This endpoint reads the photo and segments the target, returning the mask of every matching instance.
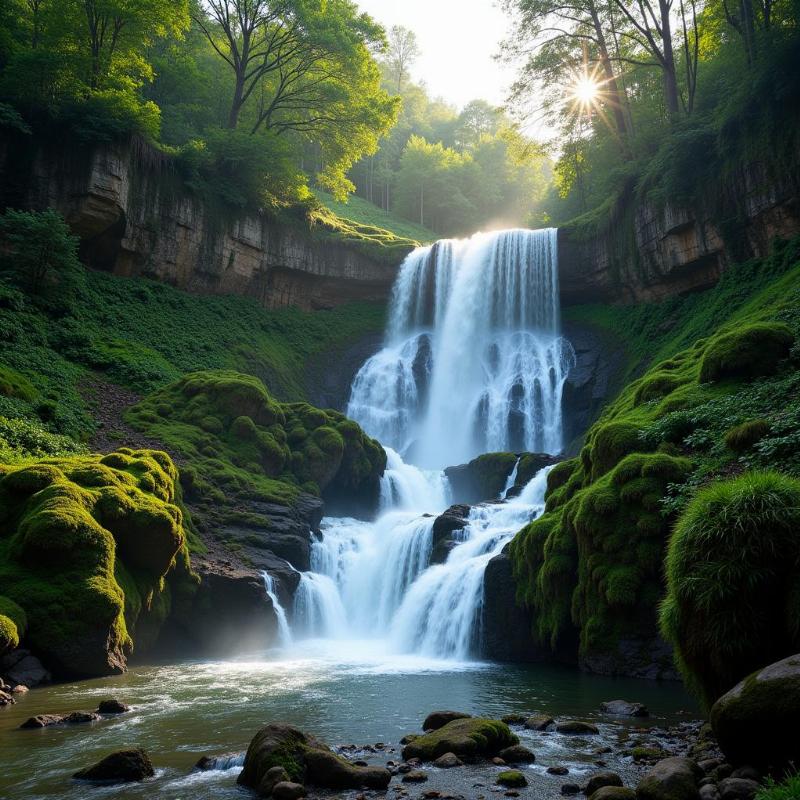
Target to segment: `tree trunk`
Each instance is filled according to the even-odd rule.
[[[597,39],[601,65],[605,78],[606,84],[608,88],[607,92],[614,117],[615,123],[623,149],[627,152],[627,146],[625,142],[628,133],[624,113],[620,89],[614,72],[600,18],[594,3],[591,3],[590,12]]]
[[[676,117],[679,111],[679,98],[672,39],[669,3],[665,0],[659,0],[663,57],[663,70],[665,98],[668,113],[671,118]]]

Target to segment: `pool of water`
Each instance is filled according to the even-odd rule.
[[[271,721],[291,722],[334,745],[378,743],[398,747],[392,757],[398,759],[400,737],[419,730],[428,711],[445,708],[493,717],[511,713],[546,712],[557,717],[576,717],[601,721],[604,735],[618,731],[620,726],[663,726],[698,716],[695,707],[680,685],[586,675],[567,667],[441,661],[385,653],[373,642],[309,643],[263,657],[230,661],[207,661],[134,667],[123,676],[42,687],[20,697],[17,704],[0,712],[0,798],[154,798],[243,798],[250,795],[235,786],[237,770],[191,772],[201,755],[243,752],[258,729]],[[118,748],[143,746],[156,765],[157,778],[140,785],[96,788],[71,780],[71,774]],[[133,706],[132,712],[86,725],[59,726],[38,730],[17,730],[30,715],[95,709],[101,699],[113,696]],[[620,698],[643,702],[650,708],[651,718],[638,721],[609,720],[598,712],[601,701]],[[536,769],[544,771],[549,758],[568,762],[570,754],[559,750],[556,737],[532,745],[539,756]]]

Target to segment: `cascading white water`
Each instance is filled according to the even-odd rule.
[[[556,231],[510,231],[477,235],[465,241],[444,241],[412,253],[402,266],[395,285],[385,347],[362,366],[354,381],[347,413],[383,443],[387,453],[387,468],[381,482],[380,516],[374,521],[328,518],[321,522],[321,537],[312,544],[311,571],[303,574],[295,595],[293,631],[305,638],[386,640],[394,651],[463,660],[473,651],[479,635],[485,566],[525,524],[543,512],[547,469],[540,471],[515,499],[504,499],[518,479],[518,459],[497,502],[473,507],[444,563],[431,564],[435,519],[451,502],[443,466],[461,463],[482,452],[505,450],[559,453],[562,447],[561,394],[575,353],[559,333]]]
[[[272,603],[275,612],[278,628],[278,643],[282,645],[290,643],[292,639],[291,630],[288,622],[286,613],[275,591],[274,579],[268,572],[262,571],[261,573],[266,593]]]
[[[561,397],[563,385],[575,357],[570,344],[559,335],[558,269],[556,228],[537,231],[515,230],[476,235],[467,240],[448,240],[415,251],[403,262],[393,293],[385,347],[362,366],[353,383],[347,413],[368,432],[414,463],[435,468],[461,463],[483,452],[513,450],[557,453],[561,450]]]

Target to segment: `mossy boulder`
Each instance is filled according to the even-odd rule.
[[[527,786],[528,782],[524,774],[517,770],[506,770],[498,774],[495,781],[500,785],[509,788],[521,788]]]
[[[800,763],[800,738],[798,734],[798,721],[800,717],[800,652],[754,672],[717,700],[711,709],[710,720],[719,745],[728,759],[736,765],[747,764],[763,768],[773,768],[777,771],[791,765]]]
[[[230,371],[207,371],[188,374],[176,382],[156,391],[127,412],[127,422],[177,451],[192,464],[191,482],[186,489],[209,503],[220,495],[231,502],[251,499],[292,505],[304,491],[343,505],[346,512],[373,510],[378,499],[380,478],[387,462],[384,450],[355,423],[336,411],[317,409],[305,403],[281,403],[273,398],[259,378]]]
[[[775,472],[749,472],[737,477],[712,483],[698,491],[678,520],[670,544],[667,559],[667,595],[661,607],[660,617],[662,633],[674,646],[683,675],[708,706],[748,674],[764,664],[800,651],[800,629],[797,622],[800,611],[800,539],[800,481]]]
[[[786,324],[765,322],[746,325],[729,333],[719,335],[712,339],[705,349],[700,368],[700,381],[705,382],[713,382],[726,379],[749,378],[770,374],[776,371],[781,361],[788,357],[795,337],[790,328]]]
[[[0,468],[0,506],[4,520],[0,540],[0,586],[23,614],[12,612],[17,630],[27,622],[26,641],[58,673],[77,676],[96,676],[122,671],[132,649],[137,623],[149,617],[151,610],[163,608],[164,594],[170,590],[165,578],[180,561],[185,577],[191,582],[182,513],[177,504],[177,471],[168,455],[157,451],[123,449],[105,456],[79,456]]]
[[[27,618],[22,608],[9,598],[0,595],[0,656],[17,647],[27,628]]]
[[[474,504],[498,499],[517,461],[517,455],[509,452],[486,453],[465,464],[449,467],[444,471],[450,483],[452,498],[455,503]]]
[[[324,742],[292,726],[283,724],[270,724],[261,729],[255,736],[248,747],[242,771],[238,778],[238,783],[261,792],[264,783],[271,780],[272,770],[282,768],[292,781],[321,788],[338,790],[366,788],[375,789],[385,789],[391,778],[389,771],[381,767],[361,767],[351,764],[331,751]]]
[[[660,761],[652,767],[639,783],[636,789],[637,800],[699,800],[698,782],[702,776],[702,772],[695,762],[687,758],[679,757],[672,757]]]
[[[518,738],[504,722],[483,718],[463,718],[451,721],[439,728],[415,739],[403,747],[402,755],[404,759],[419,758],[424,761],[432,761],[444,754],[452,752],[460,758],[468,760],[481,756],[493,756],[506,747],[518,744]]]
[[[736,453],[740,454],[746,452],[765,437],[770,431],[770,425],[766,420],[760,419],[754,419],[745,422],[733,427],[726,432],[724,439],[725,443],[729,449]]]

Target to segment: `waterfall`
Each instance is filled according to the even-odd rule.
[[[278,643],[282,645],[290,643],[292,638],[291,632],[285,611],[275,591],[274,578],[266,571],[261,572],[266,594],[271,601],[276,615],[278,627]]]
[[[567,374],[574,361],[574,351],[559,334],[557,230],[548,229],[539,231],[515,230],[475,235],[471,239],[444,241],[415,251],[403,262],[393,291],[385,347],[363,365],[354,379],[347,413],[369,433],[416,464],[437,468],[464,462],[483,452],[509,450],[559,453],[561,449],[561,394]]]
[[[474,653],[479,640],[486,566],[526,523],[543,513],[548,467],[537,473],[514,499],[507,496],[519,477],[519,456],[497,501],[470,508],[463,530],[447,535],[451,545],[444,563],[430,563],[437,543],[436,520],[452,500],[443,469],[488,451],[529,451],[558,453],[562,448],[561,400],[563,386],[574,359],[573,347],[559,335],[556,230],[538,231],[512,230],[440,242],[412,253],[401,266],[394,288],[383,349],[365,362],[353,381],[347,414],[384,445],[388,463],[380,487],[380,512],[376,521],[325,517],[312,543],[310,571],[302,574],[294,599],[293,631],[296,638],[381,641],[393,651],[464,660]]]

